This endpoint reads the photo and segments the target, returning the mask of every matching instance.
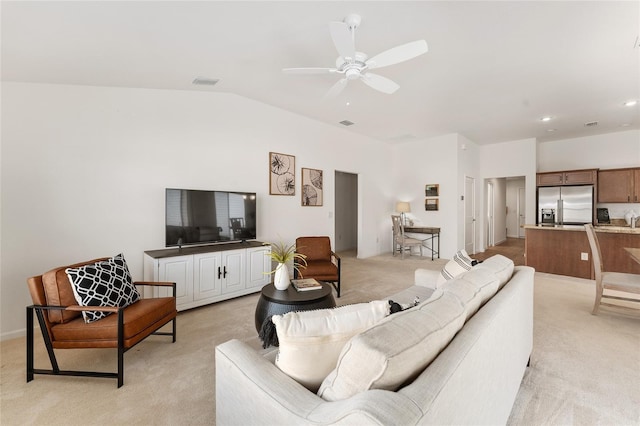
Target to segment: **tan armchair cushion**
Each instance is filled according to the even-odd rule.
[[[52,331],[55,348],[95,348],[99,347],[106,348],[117,348],[117,315],[113,314],[94,322],[85,323],[81,316],[67,322],[54,325]],[[145,331],[158,322],[166,318],[175,316],[176,306],[174,297],[142,299],[127,307],[124,312],[124,348],[131,347],[148,335]]]

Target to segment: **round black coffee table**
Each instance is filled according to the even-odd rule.
[[[262,288],[261,295],[256,307],[255,316],[255,323],[256,329],[259,333],[265,319],[273,315],[281,315],[293,311],[301,311],[335,307],[336,303],[332,293],[332,286],[321,281],[322,289],[298,292],[291,284],[286,290],[277,290],[272,283],[267,285]]]

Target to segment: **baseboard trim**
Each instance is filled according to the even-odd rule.
[[[0,341],[4,341],[27,336],[26,335],[26,329],[19,329],[21,330],[17,330],[4,333],[0,334]],[[38,327],[35,328],[38,329]]]

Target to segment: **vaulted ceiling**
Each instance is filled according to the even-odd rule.
[[[336,126],[345,119],[355,124],[344,128],[388,143],[398,143],[457,132],[477,143],[484,144],[529,138],[547,141],[640,128],[640,106],[624,107],[626,101],[640,99],[640,1],[496,1],[354,1],[232,1],[48,2],[2,1],[2,81],[108,86],[234,93]],[[336,75],[285,75],[282,67],[334,67],[338,54],[328,31],[329,21],[341,21],[352,12],[363,17],[355,38],[356,49],[371,56],[404,43],[424,38],[430,51],[414,59],[374,71],[398,83],[401,89],[390,95],[376,91],[359,81],[350,81],[344,91],[336,98],[324,99],[324,95],[340,77]],[[215,86],[191,84],[198,77],[220,80]],[[552,117],[547,123],[539,120],[544,116]]]

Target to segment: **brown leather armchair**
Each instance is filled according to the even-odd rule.
[[[337,292],[337,297],[340,298],[341,286],[340,280],[341,270],[341,260],[339,256],[331,250],[331,243],[329,237],[325,236],[310,236],[296,238],[296,252],[305,255],[306,265],[298,265],[294,270],[294,277],[296,278],[300,275],[305,278],[314,278],[320,281],[331,283]]]
[[[124,353],[151,334],[172,336],[172,341],[176,342],[176,284],[168,282],[133,282],[136,285],[172,287],[173,296],[141,299],[126,307],[113,307],[79,306],[74,296],[72,287],[65,270],[103,261],[108,258],[103,258],[56,268],[42,275],[28,278],[28,286],[34,305],[27,307],[26,316],[27,346],[27,382],[31,382],[36,374],[117,378],[118,388],[122,386],[124,381]],[[73,371],[60,369],[53,349],[73,349],[75,348],[118,348],[118,373],[111,372]],[[38,320],[52,368],[50,370],[34,368],[34,312]],[[111,312],[112,314],[93,322],[85,323],[81,311],[96,311]],[[173,321],[172,332],[158,332],[159,328]]]

